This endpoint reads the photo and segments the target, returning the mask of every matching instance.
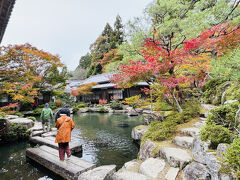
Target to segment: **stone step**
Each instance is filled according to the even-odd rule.
[[[172,148],[164,147],[162,148],[161,148],[159,153],[161,158],[162,158],[166,159],[168,163],[169,163],[171,167],[180,167],[178,168],[183,169],[186,165],[192,161],[192,158],[189,153],[185,150],[178,148]]]
[[[34,124],[35,125],[31,128],[30,129],[31,132],[36,131],[38,131],[43,130],[42,125],[42,123],[37,121],[35,121]]]
[[[119,171],[115,173],[114,174],[111,179],[112,180],[148,180],[148,177],[142,174],[128,171]]]
[[[43,130],[38,130],[40,131],[34,131],[31,133],[31,137],[38,136],[40,136],[45,133],[44,132]]]
[[[195,127],[192,127],[188,128],[182,128],[180,131],[181,134],[191,136],[193,137],[199,135],[200,131],[200,129]]]
[[[166,164],[164,160],[159,158],[149,158],[143,162],[140,166],[140,168],[139,173],[140,173],[148,177],[149,178],[156,179],[158,177],[159,173],[163,171],[165,167]]]
[[[68,159],[63,161],[60,161],[58,151],[54,149],[47,146],[41,146],[38,148],[28,148],[26,151],[26,157],[40,164],[46,168],[59,175],[65,179],[70,180],[77,180],[79,175],[82,173],[94,168],[95,166],[94,164],[90,163],[79,158],[74,156],[72,156]]]
[[[116,165],[104,165],[106,166],[101,166],[88,171],[81,174],[78,178],[78,180],[101,180],[110,179],[112,176],[116,171]]]
[[[171,167],[168,171],[165,177],[166,180],[175,180],[180,170],[178,169],[180,168],[175,168]]]
[[[173,141],[175,145],[185,148],[187,148],[192,149],[193,141],[194,138],[193,137],[185,136],[176,136]]]
[[[35,136],[37,137],[32,137],[30,138],[30,142],[35,143],[33,144],[45,145],[55,149],[58,149],[58,143],[55,143],[55,137],[48,137],[42,138],[44,137]],[[69,144],[71,153],[73,154],[75,153],[82,152],[82,145],[78,143],[74,142],[70,142]]]
[[[204,121],[200,122],[197,122],[193,124],[194,127],[199,128],[200,128],[200,129],[206,125],[206,122]]]

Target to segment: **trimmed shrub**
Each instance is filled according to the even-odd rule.
[[[13,115],[16,115],[20,117],[24,117],[24,115],[22,113],[18,112],[14,112]]]
[[[154,141],[161,141],[171,137],[174,132],[175,132],[176,128],[176,123],[168,121],[158,122],[160,121],[154,121],[150,123],[148,130],[144,135],[142,139],[144,142],[146,139],[150,139]]]
[[[207,119],[207,123],[210,124],[214,123],[218,125],[221,125],[232,130],[235,125],[235,115],[238,110],[238,107],[239,103],[237,102],[229,104],[218,106],[220,107],[215,108],[210,111],[211,112],[208,117]]]
[[[123,108],[121,103],[116,101],[111,101],[110,105],[111,109],[118,110],[122,110]]]
[[[161,102],[163,101],[159,102],[156,102],[154,105],[154,106],[153,110],[156,111],[169,111],[174,110],[172,109],[174,108],[165,102]]]
[[[9,142],[13,141],[20,140],[28,139],[30,135],[30,131],[28,130],[26,126],[14,124],[12,123],[10,123],[9,131],[8,133],[3,135],[1,138],[2,141],[5,142]]]
[[[109,112],[108,111],[108,109],[102,106],[98,107],[98,112],[103,113]]]
[[[78,108],[82,108],[87,107],[87,104],[83,102],[81,102],[76,105]]]
[[[224,161],[223,159],[224,164],[221,166],[225,166],[229,167],[230,170],[233,170],[237,177],[238,180],[240,177],[240,137],[236,137],[231,145],[226,151],[226,153],[224,153]],[[230,172],[232,171],[227,171]],[[222,170],[222,167],[221,168]]]
[[[214,149],[216,149],[218,145],[218,144],[223,143],[231,143],[233,137],[229,129],[226,128],[220,125],[212,124],[207,124],[201,131],[201,140],[205,141],[209,140],[211,143],[210,147],[211,146]]]
[[[74,106],[72,109],[73,113],[75,113],[79,111],[79,110],[78,106]]]
[[[41,115],[42,109],[43,108],[36,108],[33,112],[35,116],[37,116]]]
[[[56,103],[54,102],[49,102],[49,105],[52,110],[54,110],[58,108]]]
[[[30,116],[26,118],[33,120],[34,121],[36,121],[36,118],[32,116]]]

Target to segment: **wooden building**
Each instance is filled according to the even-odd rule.
[[[100,99],[107,100],[107,102],[109,102],[113,99],[117,99],[122,100],[126,98],[140,94],[144,95],[144,93],[140,90],[143,88],[149,87],[147,83],[146,82],[142,82],[136,83],[136,85],[130,88],[124,89],[124,90],[116,88],[115,89],[115,84],[111,83],[110,79],[112,75],[111,73],[103,73],[105,74],[101,74],[93,76],[92,76],[82,81],[76,81],[72,82],[72,86],[70,83],[71,88],[75,89],[80,86],[87,84],[94,83],[92,82],[99,83],[91,88],[93,93],[88,95],[82,95],[78,97],[78,100],[83,102],[98,103]]]
[[[16,0],[0,0],[0,44],[1,42],[4,34],[12,11]]]

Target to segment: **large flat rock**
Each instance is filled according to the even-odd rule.
[[[192,128],[183,128],[180,130],[181,134],[190,136],[194,137],[198,135],[199,135],[200,131],[200,129],[195,127],[190,127]]]
[[[175,168],[171,167],[168,171],[165,177],[166,180],[175,180],[179,172],[179,168]]]
[[[186,166],[186,168],[184,170],[183,176],[183,180],[196,180],[200,179],[205,180],[210,180],[211,178],[208,170],[206,166],[202,164],[195,162],[192,163]]]
[[[34,124],[33,120],[25,118],[17,118],[15,119],[10,119],[9,122],[20,125],[23,125],[27,127],[28,129],[34,126]]]
[[[55,138],[57,134],[57,130],[55,130],[53,131],[47,132],[41,135],[43,137],[49,137],[54,136]]]
[[[175,167],[180,167],[178,168],[183,169],[187,164],[191,162],[192,158],[187,151],[182,149],[176,148],[170,148],[164,147],[160,149],[160,157],[161,157],[167,160],[170,165],[170,166]]]
[[[43,130],[42,125],[42,123],[37,121],[35,121],[34,124],[35,125],[31,128],[30,129],[31,132],[35,131],[39,131]]]
[[[192,149],[193,143],[194,138],[193,137],[183,136],[176,136],[173,141],[174,143],[175,144],[181,147]]]
[[[47,146],[41,146],[38,148],[28,148],[26,151],[26,156],[30,159],[40,164],[55,173],[68,180],[77,180],[79,175],[82,173],[94,168],[95,166],[94,164],[90,163],[79,158],[74,156],[72,156],[68,159],[64,161],[60,161],[58,151],[54,149]]]
[[[42,138],[44,137],[35,136],[37,137],[32,137],[30,138],[30,142],[35,143],[33,144],[45,145],[53,148],[58,150],[58,143],[55,143],[55,137],[48,137]],[[74,142],[70,142],[69,144],[71,153],[73,154],[78,152],[82,152],[82,145],[78,143]]]
[[[144,175],[145,175],[150,178],[156,179],[157,178],[159,173],[164,170],[164,168],[166,164],[164,160],[163,159],[155,158],[151,158],[147,159],[142,163],[140,167],[140,171],[139,172]]]
[[[128,162],[126,162],[122,168],[125,170],[135,172],[137,173],[139,170],[140,166],[142,162],[142,161],[135,159],[133,160],[132,160]]]
[[[116,171],[116,165],[104,165],[106,166],[101,166],[88,171],[81,174],[78,178],[78,180],[110,180],[110,179],[112,176]]]
[[[121,172],[117,172],[113,174],[115,175],[113,175],[111,180],[148,180],[147,176],[146,176],[142,174],[128,171],[123,171]]]

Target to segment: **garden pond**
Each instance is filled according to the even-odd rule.
[[[83,152],[75,155],[83,159],[96,164],[97,166],[115,164],[117,165],[117,169],[121,168],[125,162],[129,161],[136,158],[139,149],[135,143],[132,142],[131,133],[132,128],[143,123],[143,119],[138,116],[134,117],[130,117],[125,114],[84,113],[86,114],[74,115],[73,119],[75,123],[75,128],[72,133],[72,140],[81,142],[83,145]],[[52,178],[53,179],[61,179],[61,178],[53,174],[46,169],[38,165],[26,161],[25,152],[26,148],[32,146],[27,142],[19,142],[0,146],[0,180],[26,180],[39,179],[44,180]]]

